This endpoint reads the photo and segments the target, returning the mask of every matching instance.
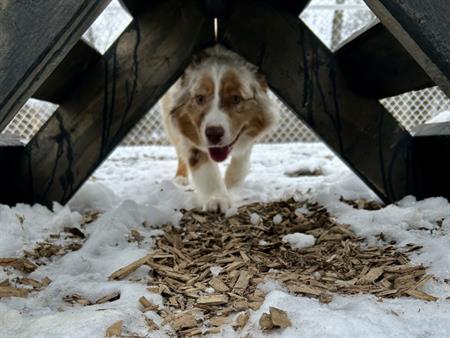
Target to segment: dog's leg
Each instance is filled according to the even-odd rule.
[[[175,182],[181,185],[188,185],[189,181],[188,180],[188,176],[187,167],[185,162],[179,155],[178,158],[178,164],[176,173],[175,178]]]
[[[209,156],[205,153],[197,149],[191,149],[189,155],[188,163],[193,182],[197,190],[204,209],[208,211],[215,211],[224,212],[231,207],[231,201],[220,173],[218,165],[214,162],[210,160]]]
[[[176,173],[174,181],[179,184],[184,186],[188,185],[189,181],[188,176],[188,170],[185,159],[183,158],[182,153],[182,148],[180,148],[179,144],[175,144],[176,155],[177,155],[178,160],[178,164]]]
[[[244,181],[248,173],[250,166],[250,161],[251,147],[240,154],[233,155],[230,163],[226,171],[225,178],[225,184],[228,189],[241,185]]]

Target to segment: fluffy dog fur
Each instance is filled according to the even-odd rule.
[[[253,144],[270,130],[276,123],[276,113],[268,96],[267,85],[262,75],[258,73],[256,67],[250,64],[234,53],[216,44],[217,46],[207,49],[197,56],[182,76],[161,99],[163,124],[171,143],[175,146],[178,159],[178,167],[175,178],[179,183],[187,184],[189,173],[205,210],[224,212],[233,204],[227,190],[242,183],[248,173],[250,155]],[[223,181],[217,163],[224,160],[231,155],[231,160]]]

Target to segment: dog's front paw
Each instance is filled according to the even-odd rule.
[[[221,194],[219,195],[213,195],[208,198],[204,204],[203,209],[206,211],[224,213],[232,206],[232,201],[230,197],[226,194]]]
[[[174,182],[179,185],[183,186],[187,186],[189,184],[189,180],[188,177],[184,176],[177,176],[174,178]]]

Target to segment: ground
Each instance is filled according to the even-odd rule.
[[[0,337],[103,337],[112,324],[123,321],[123,335],[162,337],[174,335],[171,325],[165,324],[159,313],[149,310],[143,314],[140,299],[143,295],[152,304],[163,308],[164,298],[152,289],[149,265],[141,266],[123,278],[108,278],[117,270],[147,255],[161,244],[158,240],[170,223],[177,232],[185,222],[180,210],[197,207],[192,188],[176,186],[171,180],[177,165],[172,148],[160,146],[141,147],[120,147],[94,174],[66,207],[55,204],[52,211],[38,205],[0,206],[0,293],[13,290],[26,297],[0,297]],[[260,337],[449,337],[450,327],[450,206],[447,200],[438,197],[420,201],[411,196],[377,210],[357,209],[345,200],[364,200],[380,202],[323,144],[298,144],[257,146],[253,154],[251,172],[244,186],[232,192],[237,206],[245,206],[255,202],[270,202],[283,200],[306,201],[325,207],[330,219],[337,224],[348,224],[351,231],[361,238],[363,248],[381,247],[392,244],[396,251],[413,244],[419,248],[408,254],[412,266],[424,266],[431,277],[419,288],[424,294],[436,297],[434,302],[411,297],[383,298],[370,294],[332,294],[331,303],[300,294],[271,278],[262,279],[256,288],[265,295],[261,306],[249,311],[250,319],[237,332],[231,327],[238,313],[230,313],[230,323],[222,325],[217,336],[230,337],[243,336]],[[271,306],[285,311],[291,323],[288,328],[261,331],[259,321],[263,313],[268,313]],[[248,214],[249,224],[276,225],[280,221]],[[161,329],[150,332],[145,317],[150,318]],[[297,235],[296,245],[309,245]],[[296,212],[308,214],[307,208],[299,208]],[[211,268],[211,274],[220,274],[220,269]],[[201,324],[203,319],[196,316],[195,321]],[[263,245],[272,239],[266,236]],[[236,210],[232,210],[228,216],[232,217]],[[276,276],[279,271],[268,271]],[[208,329],[205,321],[204,332]]]

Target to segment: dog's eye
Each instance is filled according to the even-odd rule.
[[[239,104],[241,101],[241,97],[238,95],[233,95],[231,99],[232,99],[232,103],[235,104]]]
[[[197,104],[202,105],[205,101],[205,97],[202,95],[196,95],[195,99]]]

